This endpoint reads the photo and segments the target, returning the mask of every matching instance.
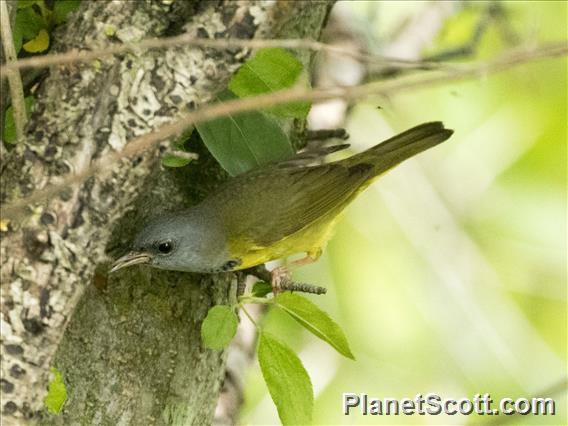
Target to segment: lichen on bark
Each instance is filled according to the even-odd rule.
[[[234,276],[228,274],[207,276],[156,271],[141,267],[106,276],[110,258],[126,250],[136,228],[151,214],[165,208],[179,208],[197,202],[226,176],[201,146],[194,146],[201,158],[185,171],[164,171],[159,162],[160,147],[124,160],[84,182],[64,190],[50,201],[29,207],[32,213],[12,222],[1,237],[3,421],[7,424],[22,424],[31,419],[46,424],[206,424],[212,421],[215,402],[224,377],[226,354],[206,349],[200,343],[199,327],[210,306],[235,300]],[[37,94],[37,107],[30,121],[27,141],[2,159],[2,202],[8,202],[57,181],[61,175],[80,170],[109,151],[120,150],[133,137],[153,131],[160,125],[175,119],[182,110],[203,104],[224,88],[231,75],[252,53],[245,49],[216,50],[181,47],[164,51],[134,52],[86,64],[52,68]],[[140,2],[85,2],[53,40],[55,51],[101,48],[111,42],[124,42],[188,32],[198,37],[231,37],[246,38],[282,35],[295,15],[309,30],[294,35],[317,37],[331,3],[226,1],[212,2],[148,1]],[[59,416],[46,414],[43,405],[51,365],[57,367],[66,383],[68,398]]]

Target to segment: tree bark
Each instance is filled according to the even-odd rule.
[[[30,206],[30,214],[8,224],[8,230],[2,233],[1,257],[2,307],[2,413],[5,424],[22,424],[31,419],[49,424],[211,424],[225,369],[226,353],[206,349],[201,345],[200,324],[211,305],[232,303],[237,295],[233,274],[201,275],[132,268],[107,277],[109,259],[126,251],[136,229],[152,214],[165,209],[179,209],[197,202],[226,177],[194,136],[191,148],[200,154],[200,160],[183,170],[164,170],[160,165],[160,147],[125,160],[102,173],[65,190],[45,204]],[[9,202],[55,182],[70,171],[79,170],[111,150],[121,150],[129,140],[174,119],[186,108],[193,108],[211,99],[250,55],[250,50],[232,48],[225,50],[179,48],[163,51],[137,52],[85,64],[53,68],[37,94],[35,111],[31,118],[26,143],[18,146],[2,159],[2,202]],[[101,48],[111,42],[126,42],[187,32],[199,37],[234,38],[273,37],[318,38],[333,2],[146,1],[142,2],[84,2],[60,33],[53,37],[55,51]],[[45,413],[43,405],[51,365],[61,371],[69,395],[62,413],[57,416]],[[299,57],[307,67],[311,55],[298,51]],[[226,415],[235,423],[235,410]],[[298,131],[303,122],[289,127]]]

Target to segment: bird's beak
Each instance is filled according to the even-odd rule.
[[[114,262],[109,272],[110,273],[116,272],[118,270],[132,265],[139,264],[147,264],[151,261],[151,256],[147,253],[131,252],[121,257]]]

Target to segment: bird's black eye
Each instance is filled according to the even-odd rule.
[[[173,247],[173,243],[172,245],[171,241],[165,241],[158,244],[158,249],[160,253],[166,254],[170,253]]]

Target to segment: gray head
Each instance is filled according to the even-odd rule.
[[[214,272],[221,269],[229,258],[222,229],[212,217],[197,209],[193,209],[178,213],[162,215],[147,223],[136,236],[130,252],[116,261],[109,272],[114,272],[125,267],[137,264],[145,264],[161,269],[192,272]]]

